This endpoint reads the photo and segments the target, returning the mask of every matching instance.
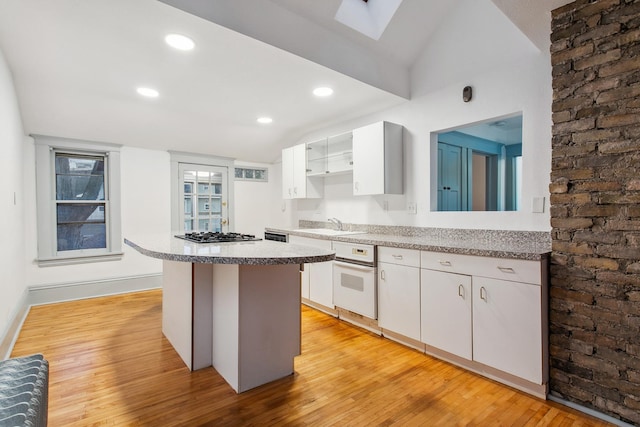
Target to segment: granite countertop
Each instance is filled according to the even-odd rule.
[[[323,262],[333,260],[335,256],[335,252],[307,246],[286,244],[272,241],[257,241],[231,242],[204,244],[190,242],[185,240],[176,238],[173,234],[159,234],[155,235],[132,236],[124,239],[125,244],[147,256],[159,259],[184,262],[199,263],[258,265],[294,264]]]
[[[529,260],[541,260],[547,258],[551,250],[551,242],[544,232],[514,231],[450,229],[424,229],[413,227],[392,227],[376,226],[357,234],[337,235],[324,235],[316,233],[305,232],[304,229],[266,228],[267,231],[287,233],[293,235],[327,240],[338,241],[438,252],[490,257]],[[387,234],[394,230],[397,234]],[[402,234],[397,233],[402,230]]]

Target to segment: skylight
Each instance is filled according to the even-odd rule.
[[[361,0],[343,0],[335,16],[335,19],[345,25],[375,40],[379,40],[402,2],[402,0],[371,0],[367,1]]]

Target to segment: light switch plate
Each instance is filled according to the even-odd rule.
[[[544,213],[545,197],[533,197],[532,200],[532,212],[535,213]]]

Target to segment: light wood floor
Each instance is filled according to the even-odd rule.
[[[379,426],[463,426],[470,425],[535,426],[539,425],[568,426],[598,426],[606,424],[558,404],[537,399],[374,335],[311,309],[303,307],[302,355],[296,358],[294,375],[244,393],[237,395],[211,367],[190,374],[161,332],[161,291],[137,293],[33,307],[27,318],[11,355],[17,356],[40,352],[50,361],[49,426],[237,426],[242,425]]]

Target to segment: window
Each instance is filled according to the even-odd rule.
[[[98,143],[43,136],[34,136],[36,143],[36,175],[38,234],[38,265],[53,265],[117,259],[121,258],[119,164],[119,146],[102,143]]]
[[[235,169],[235,180],[246,180],[268,182],[267,168],[237,167]]]

